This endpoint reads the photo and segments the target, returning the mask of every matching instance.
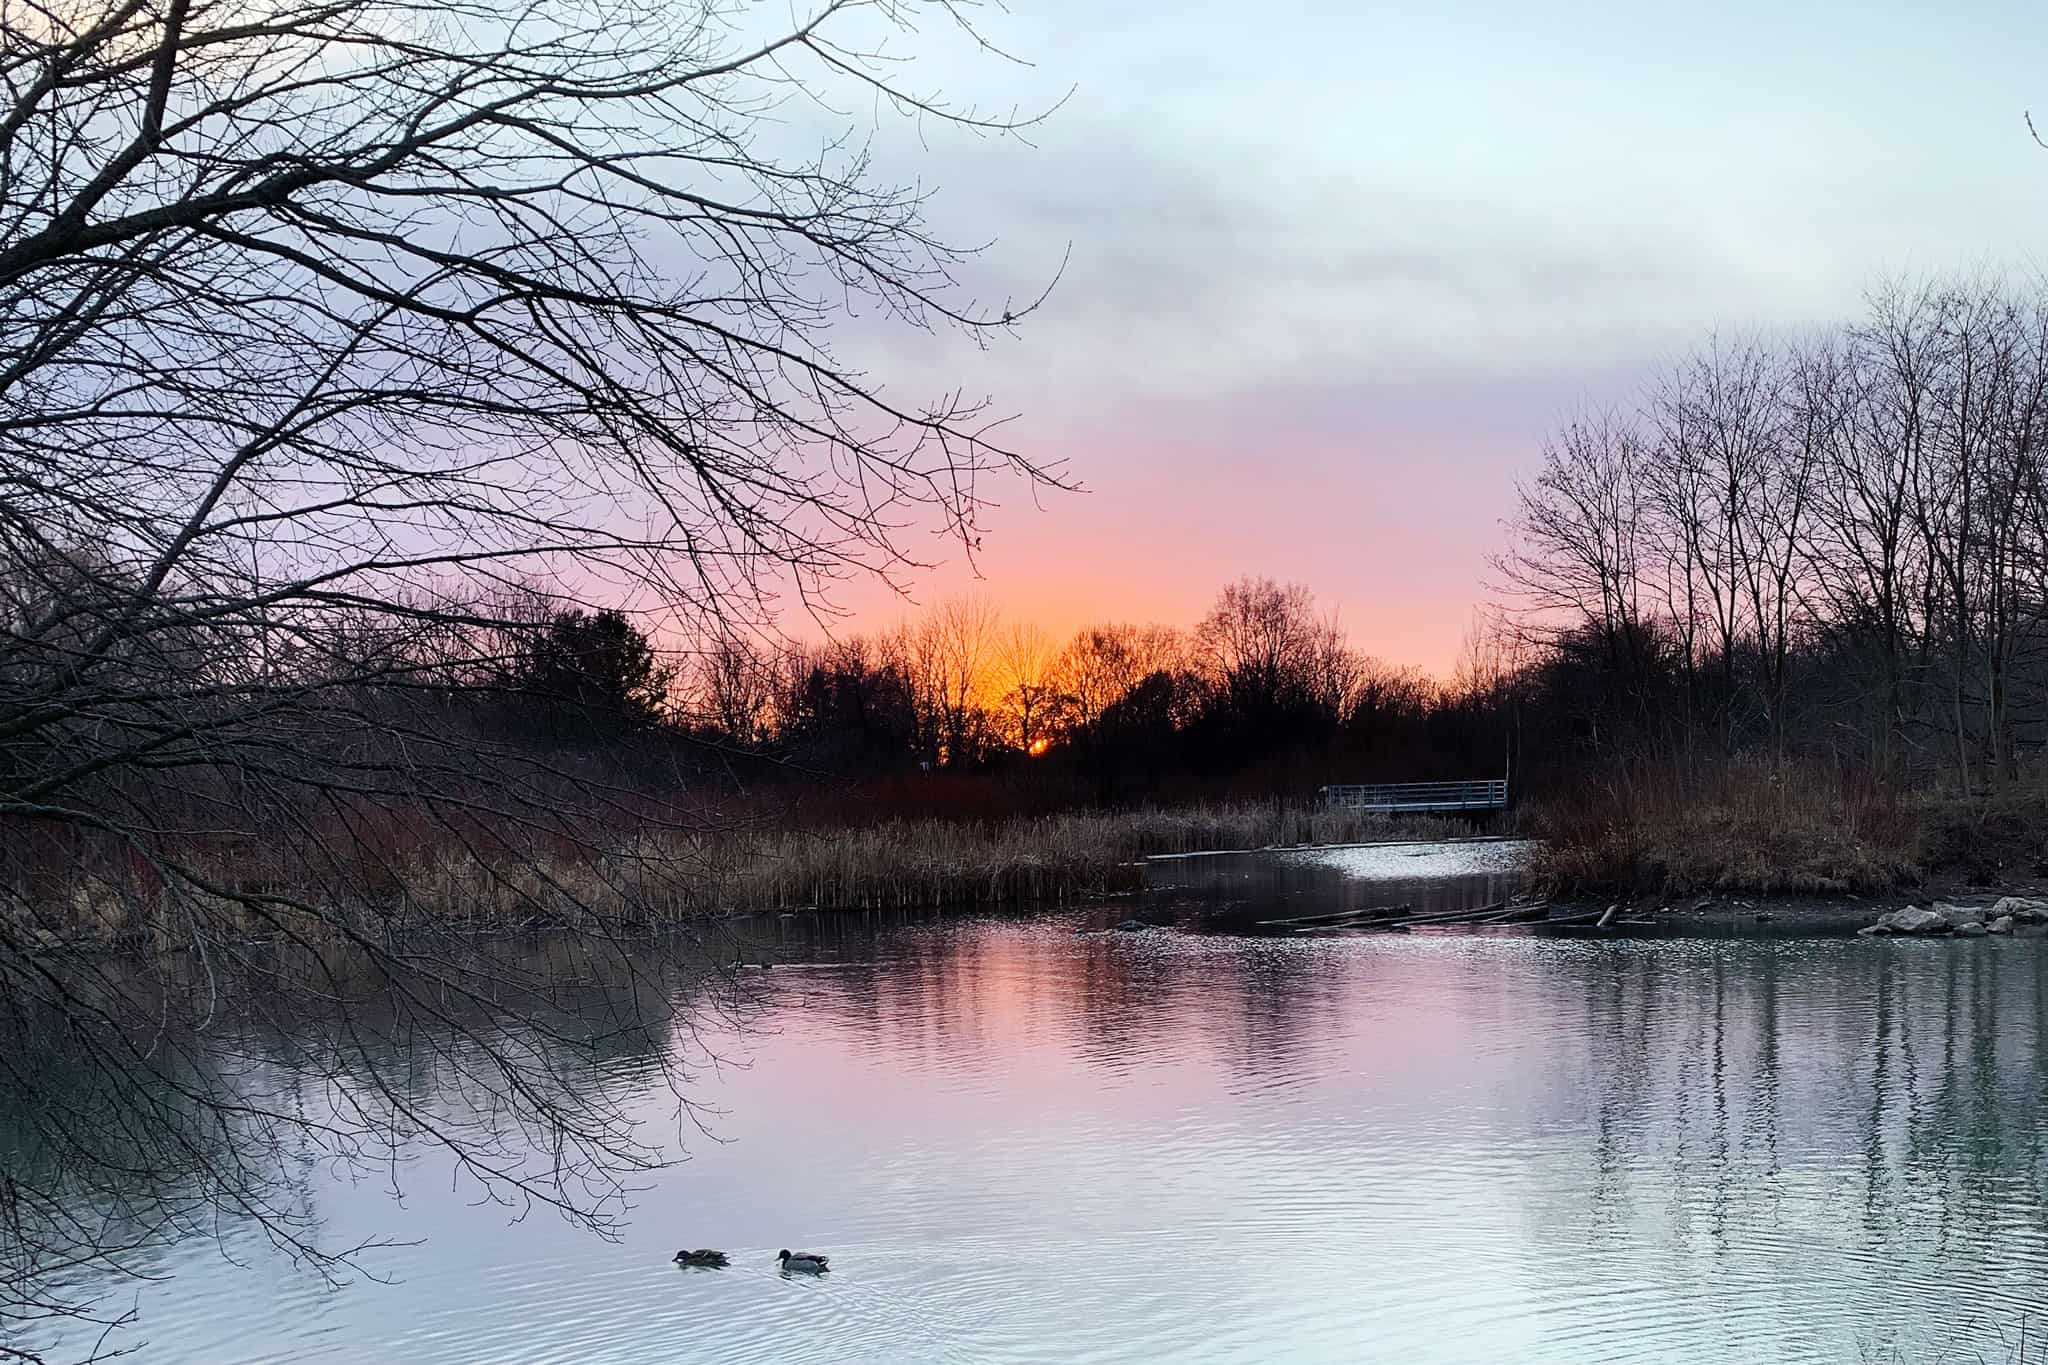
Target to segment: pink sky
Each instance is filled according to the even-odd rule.
[[[1032,448],[1063,453],[1088,491],[1031,496],[1011,485],[988,515],[975,577],[958,546],[919,540],[919,552],[944,556],[946,563],[916,579],[910,604],[873,585],[841,593],[856,628],[888,623],[948,594],[974,591],[999,603],[1007,616],[1035,621],[1058,639],[1093,621],[1122,620],[1187,625],[1202,615],[1222,585],[1246,573],[1309,584],[1326,610],[1335,610],[1357,648],[1392,662],[1445,673],[1455,664],[1476,603],[1486,596],[1486,556],[1494,549],[1531,447],[1520,426],[1539,434],[1548,414],[1511,409],[1541,403],[1526,393],[1509,397],[1507,414],[1486,419],[1469,413],[1460,429],[1434,429],[1400,411],[1412,398],[1361,406],[1368,419],[1353,425],[1350,413],[1296,414],[1297,420],[1143,408]]]
[[[912,539],[911,550],[953,561],[915,584],[920,603],[972,587],[1056,634],[1093,619],[1193,621],[1224,582],[1246,573],[1306,582],[1367,653],[1441,673],[1453,666],[1513,502],[1513,481],[1535,471],[1544,435],[1580,405],[1624,403],[1660,364],[1712,334],[1824,324],[1858,313],[1861,293],[1885,274],[2031,268],[2048,211],[2048,155],[2028,137],[2022,113],[2048,105],[2048,12],[2006,0],[1952,9],[1738,1],[1692,9],[1574,0],[1563,9],[1466,0],[1425,7],[1282,0],[1259,6],[1192,0],[1163,25],[1075,0],[1035,0],[977,13],[986,37],[1021,63],[919,35],[920,84],[984,108],[1060,108],[1024,142],[877,127],[877,164],[930,190],[933,227],[950,241],[991,243],[962,276],[975,300],[1030,298],[1059,273],[1046,307],[985,353],[860,317],[842,329],[847,352],[904,402],[959,388],[1019,417],[1007,436],[1037,459],[1064,457],[1089,494],[1033,501],[1020,485],[993,483],[977,584],[950,547]],[[870,584],[840,593],[856,628],[890,624],[913,609]]]

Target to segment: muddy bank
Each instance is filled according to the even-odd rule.
[[[1655,919],[1658,932],[1728,935],[1849,936],[1902,909],[1940,902],[1987,909],[2003,897],[2048,898],[2048,879],[2026,879],[1992,887],[1976,886],[1957,880],[1936,880],[1906,891],[1870,895],[1809,893],[1699,895],[1677,898],[1642,896],[1626,898],[1576,897],[1559,899],[1555,904],[1581,910],[1620,905],[1619,919]]]
[[[1143,866],[1143,890],[1098,907],[1083,926],[1095,930],[1144,927],[1215,933],[1294,936],[1351,935],[1387,932],[1553,934],[1577,936],[1849,936],[1899,910],[1936,903],[1988,909],[2002,897],[2048,898],[2048,876],[2004,879],[1993,885],[1973,884],[1963,877],[1937,878],[1894,892],[1808,891],[1546,896],[1529,872],[1540,864],[1541,847],[1533,841],[1473,839],[1376,843],[1344,847],[1272,848],[1176,858],[1151,857]]]

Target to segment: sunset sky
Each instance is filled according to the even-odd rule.
[[[1184,3],[1165,21],[1082,0],[1017,0],[977,22],[1019,66],[931,33],[907,46],[926,87],[996,110],[1068,100],[1025,144],[931,131],[929,151],[891,142],[892,167],[934,189],[933,221],[957,241],[994,240],[973,281],[990,295],[1031,292],[1072,256],[1046,308],[984,355],[950,342],[868,337],[871,368],[905,397],[958,384],[1019,415],[1010,438],[1039,458],[1063,459],[1089,492],[1032,499],[1020,485],[995,486],[977,584],[954,547],[911,539],[946,564],[917,583],[918,602],[975,589],[1059,634],[1089,619],[1191,621],[1223,582],[1246,572],[1307,581],[1369,653],[1441,672],[1454,662],[1520,477],[1532,471],[1544,432],[1578,404],[1626,401],[1641,378],[1709,332],[1818,325],[1855,312],[1861,292],[1885,274],[2036,269],[2048,215],[2048,154],[2028,137],[2024,111],[2048,108],[2048,11],[2019,4],[1439,4]],[[915,609],[869,585],[840,594],[858,626],[886,624]]]

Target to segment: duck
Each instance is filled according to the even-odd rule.
[[[827,1256],[821,1254],[806,1252],[792,1252],[784,1248],[777,1256],[784,1272],[811,1273],[822,1273],[829,1269]]]
[[[677,1250],[673,1258],[674,1263],[690,1267],[723,1268],[729,1266],[729,1258],[725,1253],[709,1249]]]

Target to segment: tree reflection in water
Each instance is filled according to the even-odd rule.
[[[1088,1358],[1265,1360],[1276,1341],[1302,1360],[1440,1360],[2014,1358],[2006,1342],[2048,1285],[2048,1164],[2043,1157],[2043,955],[2035,943],[1876,943],[1788,939],[1565,940],[1439,933],[1329,940],[1172,933],[1076,933],[1076,920],[880,918],[775,918],[738,925],[747,958],[786,964],[744,975],[746,1027],[686,1044],[748,1064],[699,1074],[711,1134],[681,1167],[645,1174],[623,1247],[517,1228],[420,1185],[407,1200],[430,1243],[377,1254],[399,1284],[355,1286],[325,1302],[326,1324],[356,1355],[454,1361],[483,1353],[627,1363],[706,1353],[724,1359],[1040,1358],[1047,1342]],[[220,1352],[220,1300],[190,1286],[199,1254],[186,1245],[151,1263],[179,1276],[143,1292],[144,1328],[191,1359],[263,1359],[302,1337],[309,1321],[243,1298],[231,1306],[247,1353]],[[582,1018],[576,1074],[622,1132],[675,1116],[656,1055],[686,1045],[617,1013]],[[414,1034],[384,1025],[411,1106],[468,1122],[459,1040]],[[833,1250],[848,1272],[796,1299],[747,1272],[789,1229]],[[317,1142],[285,1200],[344,1239],[380,1221],[353,1204]],[[657,1277],[681,1230],[736,1251],[734,1274],[683,1283]],[[334,1048],[311,1021],[262,1047]],[[634,1303],[635,1332],[616,1334],[598,1305]],[[416,1132],[393,1148],[412,1161],[433,1154]],[[537,1159],[506,1130],[507,1158]]]

